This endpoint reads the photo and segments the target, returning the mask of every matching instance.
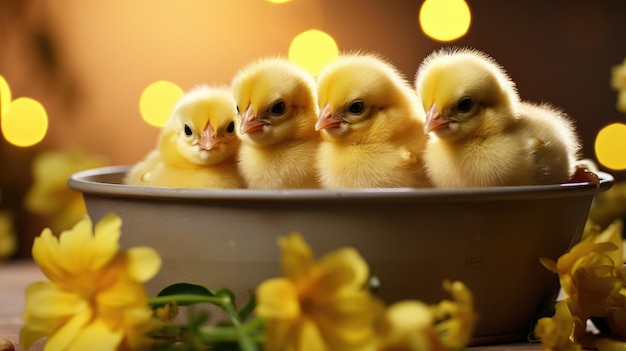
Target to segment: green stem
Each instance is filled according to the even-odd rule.
[[[186,305],[198,303],[210,303],[215,304],[221,307],[226,303],[231,301],[222,297],[207,296],[188,294],[190,295],[183,294],[178,295],[170,295],[153,297],[148,299],[148,304],[153,305],[164,305],[170,303],[176,303],[179,305]]]
[[[244,327],[248,332],[263,328],[265,324],[265,320],[260,318],[254,318],[244,324]]]
[[[222,305],[222,307],[228,314],[236,330],[238,338],[238,342],[240,347],[243,351],[257,351],[256,345],[249,335],[239,319],[239,315],[236,310],[230,298],[226,298],[227,302]]]
[[[244,325],[240,319],[239,315],[230,297],[226,296],[208,296],[188,294],[179,294],[153,297],[148,300],[149,305],[164,305],[170,303],[176,303],[179,305],[186,305],[198,303],[212,303],[222,308],[228,315],[233,325],[232,327],[220,327],[218,326],[199,328],[203,341],[208,343],[223,342],[238,342],[242,351],[257,351],[256,342],[262,342],[262,336],[252,337],[249,332],[262,327],[264,322],[260,319],[255,319]]]
[[[198,329],[198,334],[201,338],[204,343],[210,344],[218,342],[238,342],[240,339],[240,330],[234,327],[230,326],[214,326],[210,327],[206,326]],[[254,335],[252,336],[248,336],[251,340],[257,343],[261,343],[264,340],[262,335]],[[247,324],[243,327],[248,331],[256,329],[259,323],[253,323],[257,326],[252,327]]]

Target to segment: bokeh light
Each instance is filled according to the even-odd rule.
[[[293,0],[265,0],[271,3],[277,4],[288,3],[286,2],[290,2]]]
[[[158,81],[145,88],[140,98],[139,106],[141,115],[144,121],[153,126],[158,127],[164,126],[170,116],[175,105],[183,95],[183,90],[177,84],[167,81]]]
[[[11,101],[11,93],[10,88],[7,81],[0,75],[0,116],[5,113],[8,108],[9,104]]]
[[[626,124],[620,123],[613,123],[602,128],[598,133],[595,142],[595,151],[598,162],[609,169],[616,170],[626,170]]]
[[[45,137],[48,127],[48,119],[47,114],[43,106],[37,101],[29,98],[22,97],[12,101],[2,117],[0,125],[2,133],[7,141],[17,146],[24,147],[35,145],[41,141]]]
[[[467,3],[463,0],[426,0],[422,5],[419,14],[419,22],[423,32],[430,37],[439,41],[451,41],[459,38],[466,34],[471,24],[471,12]]]
[[[320,30],[312,29],[298,34],[292,41],[289,48],[288,55],[290,61],[316,76],[326,64],[337,59],[339,55],[339,49],[334,39],[328,34]]]

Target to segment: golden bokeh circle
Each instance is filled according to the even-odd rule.
[[[11,101],[11,91],[7,81],[1,76],[0,77],[0,116],[5,113],[8,108],[9,104]]]
[[[337,59],[339,55],[339,49],[333,37],[326,33],[316,29],[312,29],[298,34],[292,41],[289,48],[288,55],[290,61],[306,70],[315,77],[325,65]]]
[[[626,124],[622,123],[612,123],[602,128],[597,134],[595,142],[595,151],[598,162],[607,168],[614,170],[626,170]]]
[[[12,101],[9,105],[2,117],[0,125],[4,138],[11,144],[21,147],[26,147],[34,145],[40,142],[46,135],[48,128],[48,117],[44,107],[37,101],[30,98],[23,97]]]
[[[471,12],[467,3],[462,0],[425,0],[421,7],[419,14],[419,22],[423,32],[430,37],[436,40],[445,42],[455,40],[466,34],[471,24]]]
[[[145,88],[140,97],[139,106],[141,117],[149,124],[156,127],[160,127],[164,126],[170,117],[174,106],[183,95],[183,90],[177,84],[167,81],[158,81]]]

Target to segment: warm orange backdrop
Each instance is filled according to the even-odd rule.
[[[433,41],[420,32],[417,16],[421,1],[399,0],[388,1],[368,0],[297,0],[284,4],[271,4],[262,0],[134,1],[27,0],[23,1],[5,1],[0,4],[0,72],[10,83],[15,96],[33,96],[47,107],[50,117],[50,129],[42,147],[61,147],[66,144],[78,144],[91,152],[105,154],[114,163],[133,163],[154,145],[157,130],[141,120],[138,110],[138,100],[142,89],[152,82],[162,79],[174,81],[186,90],[199,82],[227,84],[237,69],[250,60],[265,55],[286,54],[290,40],[305,29],[318,28],[334,36],[341,50],[376,50],[390,58],[411,79],[421,59],[431,51],[446,44]],[[615,110],[615,92],[609,87],[610,69],[626,57],[626,1],[531,0],[519,2],[483,0],[469,2],[474,16],[467,36],[450,45],[474,46],[491,54],[506,67],[518,85],[522,98],[549,101],[563,108],[576,119],[585,145],[585,156],[593,157],[593,137],[602,125],[615,121],[626,121],[626,117]]]

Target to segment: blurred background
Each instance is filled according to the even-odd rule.
[[[432,51],[445,46],[474,47],[491,55],[508,70],[523,99],[550,102],[566,111],[575,121],[583,143],[585,157],[598,161],[595,146],[598,133],[609,124],[626,122],[626,114],[617,108],[618,90],[611,84],[613,68],[621,65],[626,56],[626,2],[622,0],[539,0],[517,1],[481,0],[440,0],[444,18],[430,17],[441,24],[459,2],[470,9],[467,30],[457,38],[441,40],[428,35],[419,20],[423,5],[437,0],[294,0],[278,3],[261,0],[199,0],[195,1],[137,0],[82,1],[78,0],[0,0],[0,74],[10,88],[11,99],[2,98],[3,119],[11,100],[28,97],[45,109],[47,125],[39,141],[20,147],[0,137],[0,243],[3,229],[15,237],[11,257],[28,257],[33,238],[72,200],[59,188],[43,190],[46,196],[31,195],[38,177],[59,177],[57,188],[72,171],[106,164],[114,165],[135,163],[154,147],[159,129],[143,120],[139,107],[140,98],[147,87],[160,80],[169,81],[186,90],[200,83],[227,85],[240,67],[254,59],[270,55],[287,56],[294,37],[311,29],[321,30],[333,38],[340,53],[359,50],[379,52],[392,62],[412,81],[422,59]],[[626,158],[626,133],[621,129],[608,144],[610,149]],[[600,168],[611,173],[619,180],[626,178],[625,167],[599,162]],[[42,155],[58,152],[56,161],[36,162]],[[26,123],[26,133],[34,134],[35,123]],[[66,229],[67,223],[57,223],[57,229]]]

